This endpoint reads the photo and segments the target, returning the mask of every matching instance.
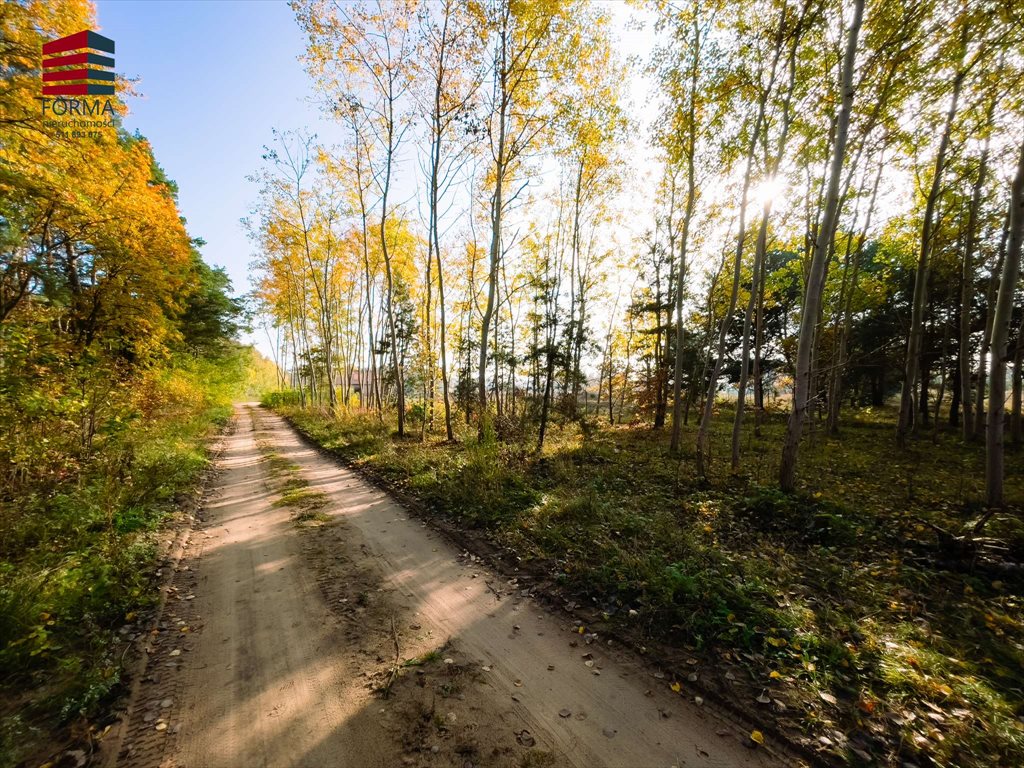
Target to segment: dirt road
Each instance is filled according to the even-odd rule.
[[[515,587],[465,556],[352,471],[306,447],[288,425],[271,413],[250,406],[238,408],[213,491],[174,575],[159,631],[151,639],[146,674],[131,705],[119,765],[135,767],[380,766],[754,766],[783,764],[767,750],[744,747],[746,734],[669,689],[668,683],[600,639],[581,637],[569,619],[547,613]]]

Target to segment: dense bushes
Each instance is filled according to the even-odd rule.
[[[153,534],[165,516],[196,485],[207,462],[207,437],[229,417],[231,397],[245,382],[252,351],[230,349],[214,360],[185,357],[168,366],[142,372],[114,389],[119,395],[104,405],[117,415],[104,420],[91,445],[82,448],[78,431],[63,435],[57,425],[45,421],[46,410],[34,413],[35,423],[27,427],[52,437],[39,441],[22,440],[16,465],[8,454],[4,469],[17,480],[17,492],[0,497],[0,692],[4,704],[0,711],[0,766],[27,754],[54,724],[92,715],[118,683],[125,645],[118,628],[135,621],[156,599],[153,559],[157,551]],[[0,392],[0,408],[7,408],[6,430],[16,430],[15,407],[6,392]],[[50,422],[60,422],[63,417],[51,410]]]

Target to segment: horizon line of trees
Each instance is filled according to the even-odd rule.
[[[540,450],[552,418],[642,419],[671,430],[671,452],[682,451],[682,426],[696,418],[696,472],[708,475],[715,398],[725,377],[737,392],[731,428],[731,468],[741,469],[744,431],[760,432],[769,391],[786,380],[793,388],[778,480],[782,490],[794,490],[800,445],[810,419],[839,435],[844,403],[881,403],[898,391],[897,447],[940,418],[969,441],[986,441],[988,506],[1001,508],[1006,401],[1012,440],[1021,441],[1020,259],[1024,222],[1024,11],[1008,1],[704,0],[638,4],[652,43],[643,63],[617,53],[615,13],[585,0],[378,2],[293,1],[296,20],[308,38],[304,61],[325,109],[346,131],[342,146],[325,146],[306,133],[276,133],[258,174],[259,197],[247,224],[258,251],[254,282],[279,367],[290,370],[302,403],[396,411],[399,434],[441,426],[452,441],[457,418],[511,437],[532,429]],[[654,89],[647,105],[630,105],[630,84]]]

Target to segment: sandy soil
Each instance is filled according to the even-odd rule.
[[[570,619],[545,612],[518,588],[459,551],[358,475],[306,446],[284,421],[261,408],[238,408],[213,491],[174,575],[160,625],[149,641],[147,669],[130,708],[118,764],[138,768],[286,766],[626,766],[761,766],[786,764],[768,748],[748,748],[749,736],[712,711],[676,693],[628,653],[579,631]],[[326,494],[320,515],[308,522],[295,522],[295,509],[280,505],[282,483],[267,458],[294,462],[294,471],[309,483],[307,491]]]

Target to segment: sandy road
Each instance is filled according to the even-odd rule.
[[[783,764],[766,750],[746,748],[743,733],[676,694],[629,655],[598,642],[586,646],[567,619],[549,614],[483,567],[462,558],[452,546],[355,473],[307,447],[282,419],[261,409],[238,408],[212,496],[175,575],[159,634],[152,641],[146,675],[132,706],[120,766],[461,766],[754,766]],[[280,499],[265,458],[271,452],[291,462],[311,492],[327,494],[322,524],[298,526]],[[395,677],[387,700],[373,690]],[[411,661],[394,677],[395,662]]]

